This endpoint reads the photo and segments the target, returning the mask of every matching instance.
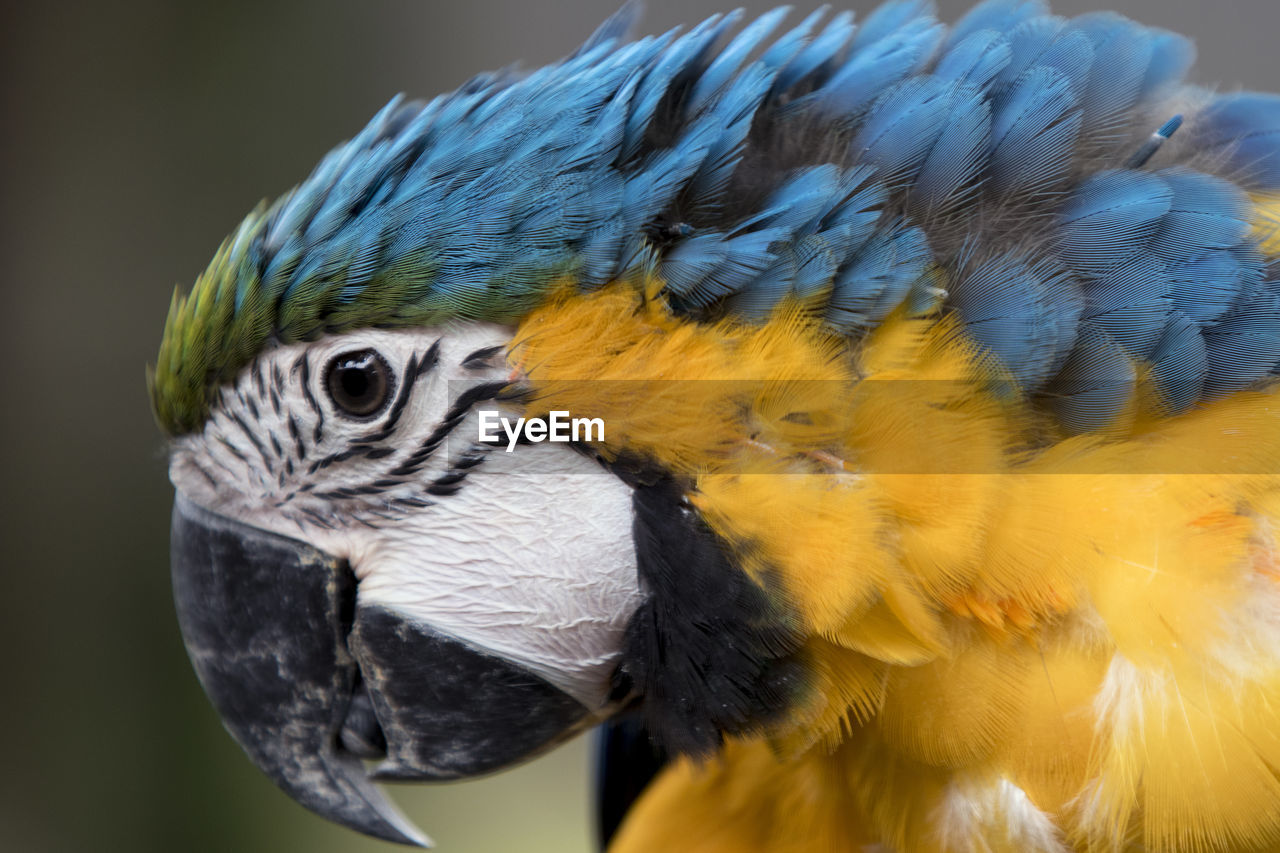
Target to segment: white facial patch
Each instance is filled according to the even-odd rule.
[[[485,462],[485,471],[448,500],[448,511],[415,514],[397,534],[380,539],[363,562],[370,570],[360,577],[360,601],[379,604],[519,663],[594,709],[604,704],[610,674],[617,661],[626,621],[641,603],[631,534],[631,490],[590,460],[562,447],[547,444],[521,447],[515,454],[495,453]]]
[[[478,410],[504,406],[491,392],[509,379],[502,352],[513,332],[504,326],[473,324],[455,327],[364,331],[268,350],[221,393],[202,432],[173,442],[169,476],[180,493],[207,509],[304,542],[349,562],[359,582],[358,602],[380,606],[519,664],[595,710],[604,704],[626,624],[642,600],[631,533],[631,489],[594,461],[566,444],[522,444],[509,454],[503,446],[478,446]],[[362,420],[344,416],[326,392],[326,370],[336,357],[368,349],[380,354],[395,376],[387,405],[376,416]],[[473,403],[459,404],[472,388]]]

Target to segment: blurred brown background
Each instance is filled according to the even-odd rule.
[[[4,687],[0,689],[0,848],[10,851],[368,851],[393,849],[312,818],[262,778],[222,730],[189,669],[172,614],[167,569],[168,486],[160,439],[149,414],[142,368],[155,352],[173,284],[190,284],[221,239],[259,199],[285,191],[398,90],[425,97],[454,87],[474,73],[520,60],[536,65],[569,53],[615,6],[614,0],[429,2],[425,0],[226,0],[216,3],[120,1],[7,4],[3,14],[3,86],[0,383],[0,564],[3,568]],[[398,798],[446,853],[589,850],[588,750],[581,741],[525,768],[481,782],[404,790]],[[1280,31],[1280,5],[1271,0],[1071,0],[1054,6],[1067,14],[1108,7],[1197,37],[1201,58],[1194,77],[1232,87],[1280,89],[1274,46]],[[651,0],[643,27],[658,31],[723,9],[720,0]],[[969,3],[943,0],[943,16],[953,20]],[[770,9],[773,0],[754,0],[750,11]]]

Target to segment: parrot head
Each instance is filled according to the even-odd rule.
[[[604,460],[584,444],[523,441],[513,448],[478,441],[480,412],[520,398],[506,359],[513,329],[494,323],[459,322],[404,329],[365,329],[268,347],[211,396],[202,426],[172,441],[170,474],[176,490],[171,539],[172,582],[181,629],[197,675],[231,733],[258,766],[302,805],[359,831],[401,843],[427,842],[384,798],[371,781],[449,780],[484,774],[533,757],[650,693],[672,743],[703,752],[768,715],[795,675],[782,608],[729,562],[670,475],[648,465]],[[735,682],[686,687],[704,672]]]
[[[222,247],[188,296],[175,296],[150,384],[157,420],[170,439],[170,477],[176,490],[171,537],[172,584],[182,634],[198,677],[231,734],[259,768],[301,805],[360,832],[406,844],[430,843],[379,793],[374,781],[450,780],[488,773],[535,756],[623,708],[643,701],[670,748],[701,754],[781,710],[799,682],[786,605],[739,570],[686,498],[680,476],[636,452],[601,453],[586,442],[479,442],[481,415],[518,410],[528,398],[527,375],[512,359],[519,325],[537,305],[624,278],[640,281],[662,239],[660,217],[682,185],[653,179],[693,175],[686,166],[650,154],[644,124],[620,109],[645,69],[670,48],[669,38],[616,52],[630,10],[624,10],[564,64],[523,77],[492,75],[425,105],[396,99],[290,194],[250,215]],[[717,37],[727,21],[694,31],[698,44]],[[649,95],[651,112],[673,81],[666,79]],[[631,175],[618,164],[636,158],[649,168]],[[684,159],[706,156],[704,139]],[[704,132],[721,131],[718,114]]]
[[[1181,84],[1194,52],[1186,39],[1111,15],[1053,18],[1040,3],[990,0],[947,32],[923,0],[893,0],[855,27],[851,15],[817,13],[775,36],[786,9],[744,24],[736,14],[629,42],[630,3],[565,61],[525,73],[489,73],[425,104],[396,98],[290,193],[248,215],[186,295],[175,294],[149,386],[156,418],[170,443],[172,581],[179,622],[196,673],[227,728],[256,765],[301,805],[349,827],[393,842],[428,842],[378,791],[376,781],[452,780],[491,772],[530,758],[625,709],[666,754],[700,757],[759,734],[774,754],[834,761],[843,738],[882,739],[942,779],[997,727],[969,736],[931,710],[1004,689],[1005,640],[1073,627],[1089,637],[1069,649],[1108,650],[1078,571],[1106,551],[1090,537],[1161,490],[1119,493],[1112,515],[1066,488],[1043,488],[1044,512],[1010,510],[1010,473],[1111,470],[1089,454],[1272,378],[1280,368],[1280,286],[1270,271],[1280,193],[1280,97],[1212,93]],[[878,839],[946,811],[911,799],[910,810],[861,806]],[[559,413],[600,422],[600,434],[553,441],[531,421]],[[1046,557],[1058,518],[1083,543],[1065,569]],[[915,796],[866,763],[866,799]],[[997,814],[966,803],[946,814]]]
[[[302,804],[361,831],[399,841],[423,841],[368,782],[363,759],[375,759],[373,779],[442,780],[482,774],[530,757],[598,720],[621,699],[611,683],[626,626],[642,599],[630,535],[630,489],[587,456],[559,444],[494,453],[476,443],[475,409],[499,396],[507,384],[491,355],[509,336],[498,326],[472,324],[407,331],[369,330],[271,349],[219,395],[202,430],[174,442],[170,472],[177,491],[172,528],[173,587],[183,634],[198,674],[229,730],[259,766]]]

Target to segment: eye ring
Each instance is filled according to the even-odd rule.
[[[346,417],[357,420],[370,420],[376,417],[387,405],[391,398],[395,383],[394,374],[384,358],[373,349],[362,349],[339,354],[330,360],[324,375],[324,386],[328,396],[339,413]]]

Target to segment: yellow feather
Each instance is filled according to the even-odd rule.
[[[879,729],[886,744],[899,753],[934,767],[967,767],[986,761],[1011,734],[1011,726],[1025,699],[1022,688],[1032,658],[1022,642],[1002,642],[981,632],[962,644],[955,656],[912,667],[895,667],[889,672]]]
[[[771,742],[782,757],[794,758],[814,747],[832,751],[857,728],[874,718],[880,711],[883,704],[889,664],[819,638],[812,638],[806,643],[805,652],[813,673],[813,682],[802,706],[794,711],[786,723],[771,735]]]
[[[537,408],[565,410],[604,419],[607,427],[605,454],[626,448],[629,452],[651,455],[676,472],[693,472],[735,457],[749,442],[792,441],[816,431],[815,441],[823,441],[822,422],[840,390],[853,379],[849,363],[839,358],[837,341],[805,322],[795,308],[781,310],[770,323],[752,327],[741,323],[699,324],[683,322],[627,286],[616,285],[589,296],[571,292],[553,299],[522,322],[510,352],[514,364],[532,383]]]
[[[815,751],[794,760],[781,762],[762,742],[730,742],[716,759],[700,766],[687,759],[678,759],[657,778],[627,816],[610,847],[610,853],[649,853],[667,850],[689,850],[704,853],[743,853],[747,851],[787,851],[791,853],[845,853],[873,840],[860,833],[842,762]]]
[[[1062,624],[1035,648],[1025,647],[1028,660],[1017,688],[1021,702],[998,746],[994,765],[1000,767],[1038,808],[1056,817],[1064,816],[1067,805],[1085,785],[1094,727],[1093,699],[1101,686],[1112,651],[1107,644],[1095,642],[1069,624]]]
[[[878,592],[894,567],[879,541],[887,534],[883,527],[883,511],[876,503],[876,495],[866,482],[852,478],[806,474],[779,474],[705,475],[697,482],[698,493],[690,497],[709,524],[730,542],[744,543],[740,557],[746,567],[761,573],[775,566],[797,567],[785,575],[786,590],[812,633],[830,637],[849,619],[861,614],[877,600]]]
[[[1259,248],[1268,256],[1280,256],[1280,195],[1263,193],[1259,193],[1252,196],[1255,207],[1254,224],[1254,236],[1259,242]]]
[[[1280,844],[1280,784],[1277,780],[1274,722],[1276,694],[1275,687],[1227,690],[1204,676],[1176,676],[1173,672],[1138,668],[1117,656],[1096,701],[1101,732],[1089,770],[1092,779],[1076,804],[1080,843],[1100,847],[1115,845],[1127,837],[1138,836],[1147,850],[1162,851],[1273,850]]]
[[[510,358],[534,392],[533,406],[606,419],[606,458],[625,450],[649,456],[690,483],[689,499],[756,580],[776,579],[803,627],[813,689],[790,716],[756,740],[734,743],[704,768],[681,761],[665,772],[632,812],[613,850],[844,850],[872,840],[903,851],[1223,851],[1280,849],[1280,575],[1276,538],[1280,516],[1280,388],[1242,392],[1170,418],[1145,384],[1110,430],[1065,438],[946,317],[892,316],[848,353],[792,305],[759,326],[681,321],[642,283],[555,297],[521,326]]]
[[[891,579],[881,590],[881,600],[862,613],[850,616],[834,635],[833,639],[842,646],[891,664],[913,666],[932,660],[945,651],[947,640],[939,614],[927,605],[921,593],[905,578],[900,575]]]

